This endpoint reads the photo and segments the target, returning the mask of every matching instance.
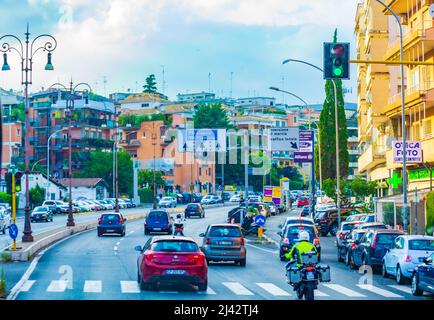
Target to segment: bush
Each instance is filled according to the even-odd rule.
[[[33,207],[37,206],[41,206],[45,199],[45,190],[37,184],[35,188],[30,189],[29,194],[30,199],[30,203]]]
[[[393,226],[394,224],[394,204],[392,203],[383,203],[383,223],[387,225]],[[396,221],[397,225],[403,225],[403,207],[396,206],[397,223]]]
[[[434,192],[430,192],[427,194],[426,201],[426,234],[429,235],[433,236],[434,234]]]
[[[138,192],[140,198],[140,202],[143,203],[153,203],[153,189],[145,188],[141,189],[139,189]]]
[[[5,192],[0,192],[0,203],[9,203],[7,204],[12,205],[12,196],[9,194]],[[15,198],[16,200],[16,204],[18,204],[18,198],[17,194]]]
[[[5,296],[6,294],[6,279],[5,274],[3,268],[1,273],[0,280],[0,298]]]

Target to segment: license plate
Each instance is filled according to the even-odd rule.
[[[159,231],[162,229],[160,228],[153,228],[154,230]]]
[[[309,280],[314,280],[315,278],[315,276],[313,272],[307,272],[306,275],[306,279]]]
[[[106,232],[114,232],[114,230],[113,229],[110,229],[106,230]]]
[[[166,270],[165,273],[169,275],[183,275],[187,272],[184,270]]]
[[[225,245],[230,245],[233,243],[229,241],[220,241],[220,243],[218,244]]]

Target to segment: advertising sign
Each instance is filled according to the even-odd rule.
[[[422,163],[422,154],[421,145],[420,141],[406,141],[406,161],[410,163]],[[394,163],[402,163],[403,161],[403,145],[402,141],[397,140],[393,142],[393,155]]]
[[[270,132],[268,136],[269,141],[268,145],[269,145],[272,151],[299,151],[299,127],[277,127],[275,128],[271,128],[269,132]]]
[[[313,136],[314,132],[313,131],[305,130],[301,130],[300,133],[299,139],[300,147],[298,151],[294,153],[294,162],[298,163],[311,162],[312,162],[313,158]]]
[[[179,152],[213,152],[226,151],[226,129],[188,129],[184,130],[177,130],[177,148]]]

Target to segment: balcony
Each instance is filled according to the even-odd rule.
[[[358,165],[359,171],[362,172],[369,170],[382,163],[386,163],[386,147],[384,146],[375,146],[371,145],[359,156]]]
[[[412,87],[405,90],[405,99],[406,109],[422,102],[426,102],[426,107],[427,109],[434,106],[434,81],[423,81],[417,85]],[[387,105],[384,112],[389,116],[391,116],[401,111],[401,93],[399,93],[390,97]]]
[[[135,139],[130,139],[126,140],[121,140],[119,143],[119,145],[123,148],[139,148],[140,146],[141,145],[139,140]]]

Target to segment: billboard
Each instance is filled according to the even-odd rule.
[[[299,147],[299,127],[276,127],[269,130],[268,140],[268,144],[270,147],[271,151],[298,151]]]
[[[299,141],[300,147],[298,151],[294,152],[294,162],[299,163],[309,162],[309,163],[313,161],[313,138],[314,132],[311,130],[301,130],[300,132]]]

